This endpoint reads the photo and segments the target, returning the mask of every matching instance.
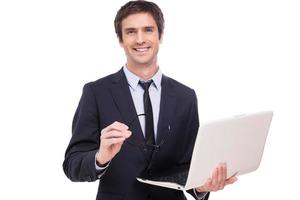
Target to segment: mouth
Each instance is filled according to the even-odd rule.
[[[133,48],[133,50],[139,53],[145,53],[149,51],[150,47],[140,47],[138,48]]]

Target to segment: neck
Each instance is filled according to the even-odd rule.
[[[157,72],[159,68],[157,65],[147,66],[135,66],[128,64],[127,63],[127,67],[129,71],[130,71],[139,77],[143,80],[150,80]]]

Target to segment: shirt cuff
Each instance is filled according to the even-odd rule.
[[[196,196],[198,200],[200,200],[204,199],[207,194],[207,192],[197,192],[195,188],[193,189],[195,196]]]
[[[99,166],[97,163],[96,156],[97,158],[98,151],[95,155],[95,168],[97,172],[98,176],[99,179],[103,174],[104,174],[110,163],[111,162],[109,162],[102,166]]]

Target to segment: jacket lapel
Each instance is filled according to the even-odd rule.
[[[124,123],[128,125],[134,120],[134,121],[131,126],[132,135],[133,134],[135,134],[136,139],[142,142],[144,142],[144,138],[140,124],[138,119],[136,119],[137,114],[136,111],[130,91],[126,77],[124,73],[123,69],[119,71],[113,76],[112,81],[112,85],[110,90],[114,101],[124,121]]]
[[[159,144],[168,137],[168,135],[170,132],[172,127],[171,126],[172,116],[174,116],[174,112],[176,105],[176,101],[174,87],[171,82],[169,78],[163,75],[162,80],[162,85],[161,98],[160,109],[158,125],[157,132],[157,139],[156,143]]]
[[[132,134],[135,134],[136,139],[141,143],[145,143],[144,137],[140,125],[139,120],[135,119],[137,115],[127,81],[126,77],[122,69],[114,75],[112,79],[112,85],[110,90],[114,101],[118,109],[119,110],[124,121],[128,125],[135,118],[134,122],[131,127]],[[156,144],[160,144],[162,140],[165,140],[172,129],[171,124],[172,120],[172,116],[174,116],[174,112],[176,105],[176,103],[174,87],[169,78],[163,75],[162,80],[161,87],[162,85],[159,119],[157,129],[157,137]]]

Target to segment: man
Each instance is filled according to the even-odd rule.
[[[196,94],[193,90],[166,76],[162,75],[157,63],[157,56],[160,44],[162,40],[164,25],[163,15],[159,7],[154,3],[145,1],[131,1],[124,5],[118,12],[115,19],[115,29],[121,46],[124,50],[127,58],[127,64],[118,72],[85,85],[81,99],[73,120],[73,134],[69,145],[67,149],[63,166],[65,174],[73,181],[95,181],[100,179],[97,198],[101,200],[114,200],[123,199],[134,200],[153,199],[157,200],[176,199],[181,200],[186,199],[182,191],[173,190],[141,183],[137,181],[136,177],[146,176],[150,177],[174,169],[189,165],[199,125]],[[210,191],[215,191],[223,189],[225,185],[230,184],[236,181],[236,177],[226,180],[226,164],[220,164],[214,171],[211,178],[203,185],[188,192],[197,199],[208,199]]]

